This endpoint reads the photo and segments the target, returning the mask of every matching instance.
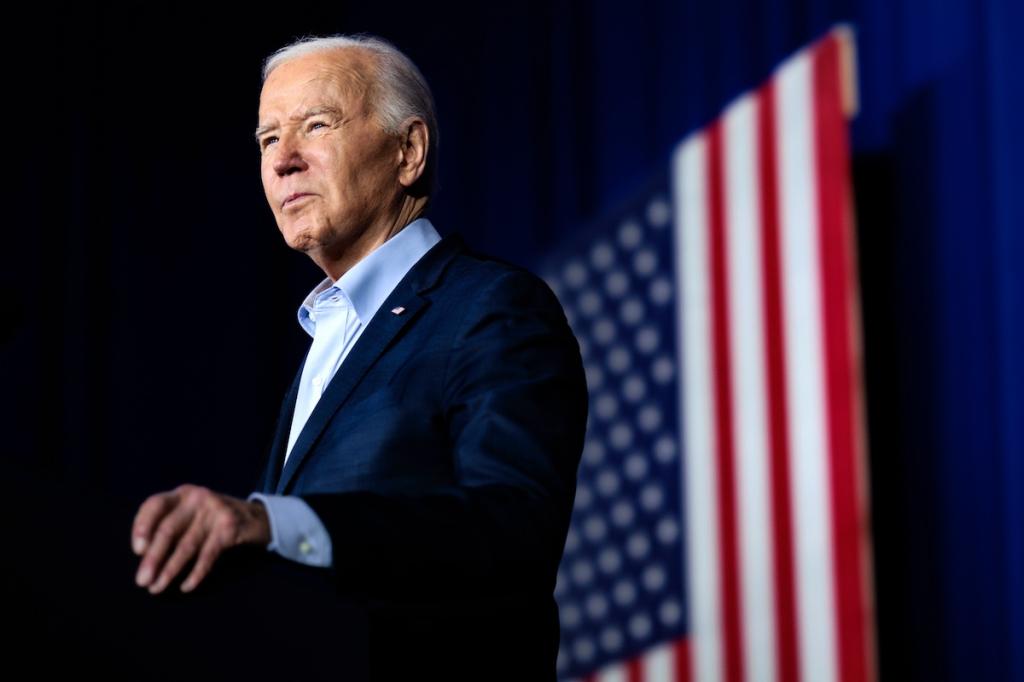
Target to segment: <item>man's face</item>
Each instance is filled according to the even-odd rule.
[[[401,155],[398,141],[379,127],[370,108],[366,92],[372,57],[358,48],[314,53],[289,60],[273,70],[265,82],[260,96],[258,141],[261,149],[261,175],[266,197],[286,242],[292,248],[328,259],[337,259],[364,235],[371,234],[387,220],[388,210],[398,199],[401,187],[396,177]]]

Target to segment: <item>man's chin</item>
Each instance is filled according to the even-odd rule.
[[[297,240],[288,242],[288,246],[292,249],[296,251],[309,254],[317,245],[311,240],[305,239],[307,240]]]
[[[311,233],[305,230],[289,231],[283,231],[286,244],[294,250],[306,253],[318,247],[318,244]]]

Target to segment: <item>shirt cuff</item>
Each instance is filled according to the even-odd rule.
[[[311,566],[324,567],[332,566],[332,546],[330,536],[317,515],[304,500],[296,496],[267,495],[255,492],[248,496],[247,501],[259,501],[265,506],[271,529],[271,541],[265,549],[275,552],[288,559]]]

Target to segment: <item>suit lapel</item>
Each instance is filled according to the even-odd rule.
[[[345,403],[352,392],[370,369],[406,328],[412,325],[429,303],[429,299],[421,294],[433,286],[455,253],[463,248],[462,240],[456,235],[450,235],[434,246],[409,272],[386,299],[343,362],[313,410],[297,439],[276,487],[276,494],[284,494],[304,460],[330,420]],[[391,311],[403,307],[398,315]]]
[[[270,494],[274,492],[283,465],[296,404],[299,386],[306,359],[305,356],[284,399],[279,416],[267,466],[262,480],[263,484],[260,491],[266,494]]]

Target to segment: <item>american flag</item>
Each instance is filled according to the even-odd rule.
[[[875,678],[858,296],[846,121],[855,111],[852,39],[849,29],[841,26],[780,64],[767,82],[731,103],[718,118],[679,143],[669,168],[639,196],[577,245],[570,245],[544,268],[545,278],[559,297],[582,347],[592,407],[573,516],[556,587],[562,626],[558,671],[561,679],[638,681],[644,680],[858,682]]]

